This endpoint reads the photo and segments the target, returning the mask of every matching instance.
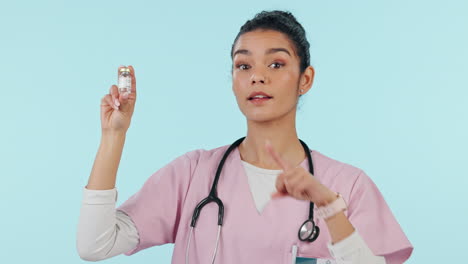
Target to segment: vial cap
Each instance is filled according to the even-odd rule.
[[[119,71],[120,72],[130,72],[130,69],[127,67],[122,67],[124,68],[120,68]]]

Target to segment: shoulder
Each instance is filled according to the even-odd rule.
[[[215,147],[217,148],[207,149],[201,148],[188,151],[181,156],[183,156],[194,162],[198,163],[199,162],[204,162],[212,160],[214,160],[218,161],[221,156],[222,158],[222,156],[230,145],[222,145],[224,146]]]
[[[329,176],[333,175],[336,177],[350,177],[357,176],[363,172],[363,170],[351,164],[335,159],[316,150],[312,150],[312,156],[314,164],[314,168],[317,174]],[[319,175],[316,176],[320,177]]]
[[[315,152],[315,158],[322,174],[322,183],[334,191],[341,193],[349,208],[344,212],[346,216],[362,237],[374,254],[380,256],[386,256],[387,261],[392,258],[393,263],[401,263],[410,257],[413,247],[407,238],[378,187],[363,169],[357,167],[347,163],[333,159],[321,153]]]
[[[372,182],[370,178],[366,174],[363,169],[360,168],[346,162],[340,161],[320,152],[316,150],[312,150],[312,154],[314,169],[314,174],[321,183],[327,186],[334,191],[349,195],[352,191],[357,183],[368,182]]]
[[[197,168],[213,169],[214,164],[218,164],[224,154],[230,145],[224,145],[209,149],[200,148],[191,150],[184,153],[183,155],[179,156],[179,159],[182,159],[189,163],[192,170],[192,172]]]

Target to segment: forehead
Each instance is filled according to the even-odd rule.
[[[249,51],[253,54],[262,53],[258,55],[263,55],[265,51],[266,51],[272,48],[283,48],[288,49],[292,57],[296,55],[294,47],[292,42],[286,34],[277,31],[271,30],[257,30],[248,32],[241,35],[238,39],[235,45],[233,51],[233,55],[237,50],[244,49]]]

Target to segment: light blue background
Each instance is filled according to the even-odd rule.
[[[121,64],[135,66],[138,83],[138,99],[118,173],[119,204],[136,192],[151,174],[177,156],[197,148],[209,149],[228,144],[246,133],[245,119],[237,106],[231,87],[229,50],[241,25],[261,10],[283,9],[291,11],[306,29],[311,46],[311,64],[316,68],[316,78],[312,88],[303,99],[297,116],[298,134],[310,147],[336,159],[362,168],[376,183],[415,249],[409,263],[453,263],[465,260],[468,210],[466,192],[467,186],[468,84],[468,1],[300,1],[288,3],[283,1],[173,1],[2,1],[0,12],[1,34],[0,49],[1,95],[0,166],[1,180],[0,205],[1,214],[0,263],[83,263],[75,248],[76,230],[83,187],[87,182],[100,140],[99,102],[116,80],[116,69]],[[105,263],[171,263],[172,244],[145,250],[131,257],[116,256]]]

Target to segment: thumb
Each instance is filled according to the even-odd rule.
[[[121,94],[120,93],[120,97],[123,103],[127,103],[125,102],[128,101],[129,95],[129,93],[125,92]]]
[[[120,110],[124,111],[128,111],[130,106],[131,94],[125,92],[120,94],[119,95],[119,101],[121,102],[120,109]]]
[[[274,198],[286,196],[288,193],[287,189],[285,185],[284,175],[282,174],[281,174],[277,177],[275,185],[277,192],[272,194],[271,197]]]
[[[274,199],[283,197],[287,196],[287,193],[278,192],[274,192],[271,194],[271,198]]]

